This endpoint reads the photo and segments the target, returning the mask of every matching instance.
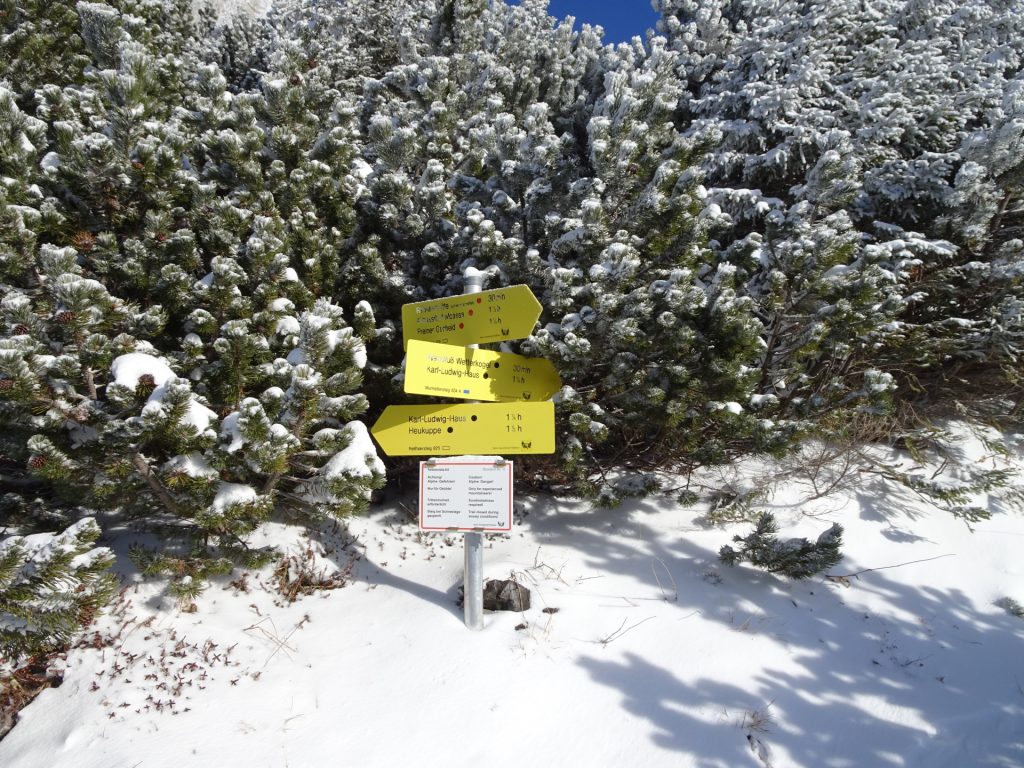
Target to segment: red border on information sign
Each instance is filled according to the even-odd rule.
[[[420,529],[425,531],[486,532],[506,532],[511,531],[513,510],[513,461],[504,461],[508,474],[508,501],[509,505],[507,527],[478,527],[428,526],[424,525],[424,495],[425,473],[427,468],[447,465],[464,466],[498,466],[503,462],[491,461],[470,461],[464,462],[448,460],[444,461],[420,461],[420,467],[419,510],[418,519]]]

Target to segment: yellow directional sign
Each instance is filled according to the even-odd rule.
[[[404,387],[406,392],[411,393],[489,401],[510,401],[514,400],[535,401],[548,399],[560,389],[562,383],[554,367],[548,360],[506,353],[411,340],[408,344]]]
[[[541,312],[542,307],[527,285],[518,285],[436,300],[407,304],[402,307],[403,336],[406,347],[412,339],[460,346],[525,338],[531,334]]]
[[[554,452],[554,407],[551,401],[433,405],[393,405],[387,407],[370,431],[387,455],[428,455],[439,456],[473,454],[542,454]]]

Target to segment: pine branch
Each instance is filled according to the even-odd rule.
[[[167,491],[159,481],[159,479],[153,474],[152,470],[140,452],[136,450],[133,455],[132,459],[133,465],[146,481],[150,488],[168,511],[177,516],[181,516],[181,510]]]
[[[1014,196],[1014,192],[1007,192],[1001,202],[999,209],[989,225],[988,231],[989,233],[988,241],[985,249],[988,256],[998,244],[997,244],[994,236],[998,234],[999,230],[1002,225],[1002,221]]]
[[[89,398],[94,401],[98,399],[98,394],[95,382],[94,373],[91,367],[85,365],[83,373],[85,383],[89,394]]]
[[[285,469],[281,469],[268,476],[261,490],[263,494],[269,494],[274,490],[277,484],[285,473]],[[304,408],[298,415],[292,426],[291,432],[293,436],[301,441],[301,435],[308,416],[307,412]]]
[[[40,479],[25,477],[16,477],[0,474],[0,489],[10,489],[23,491],[27,489],[42,488],[46,487],[48,483]]]

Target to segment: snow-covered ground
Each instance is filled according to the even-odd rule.
[[[814,536],[836,521],[844,525],[844,560],[825,577],[794,583],[750,568],[721,566],[716,551],[750,524],[709,527],[699,521],[707,506],[683,507],[652,498],[607,511],[545,497],[519,497],[513,533],[488,537],[484,558],[487,578],[515,577],[532,590],[532,607],[524,613],[488,613],[483,631],[466,630],[456,600],[462,576],[462,542],[458,534],[421,534],[415,526],[415,498],[393,499],[362,518],[306,536],[300,529],[270,524],[262,534],[323,574],[349,575],[348,586],[288,601],[274,588],[272,568],[209,587],[191,612],[179,610],[157,582],[143,581],[125,566],[128,586],[114,607],[67,658],[64,683],[39,695],[0,746],[3,768],[178,768],[183,765],[229,768],[348,766],[722,766],[903,766],[1024,766],[1024,622],[994,603],[1007,596],[1024,603],[1024,515],[1004,510],[969,530],[964,523],[875,475],[854,475],[849,488],[819,500],[795,478],[780,483],[758,508],[774,511],[784,535]],[[967,441],[968,459],[990,461],[981,443]],[[122,551],[137,537],[127,530],[110,543]]]

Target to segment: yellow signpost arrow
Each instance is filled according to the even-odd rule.
[[[435,405],[389,405],[370,430],[386,455],[417,455],[440,456],[471,454],[546,454],[554,452],[554,404],[550,401],[536,402],[478,403]]]
[[[525,338],[531,334],[543,308],[527,285],[517,285],[504,288],[482,291],[441,299],[402,305],[403,334],[405,346],[412,340],[416,340],[460,346]]]
[[[410,393],[489,401],[538,401],[548,399],[560,389],[562,382],[553,365],[548,360],[492,351],[410,340],[407,351],[404,389]]]

